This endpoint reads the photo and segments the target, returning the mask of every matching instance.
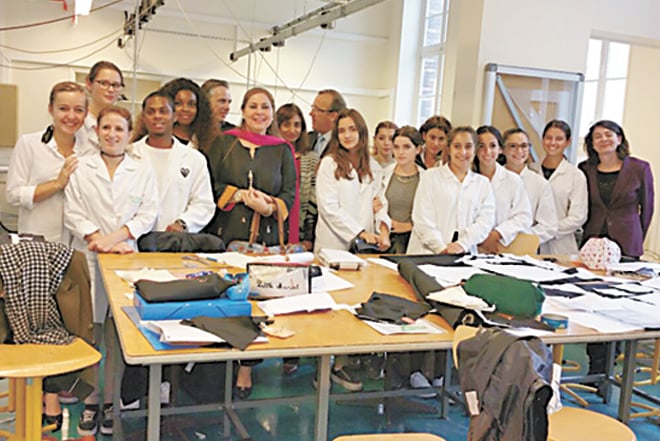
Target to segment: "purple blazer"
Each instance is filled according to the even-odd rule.
[[[638,257],[643,254],[643,242],[649,228],[654,208],[654,188],[652,172],[648,162],[628,156],[623,159],[623,164],[614,187],[609,206],[604,205],[599,192],[597,178],[597,165],[584,161],[577,166],[585,173],[587,179],[589,198],[589,211],[587,220],[583,227],[584,231],[583,244],[591,237],[598,237],[606,221],[609,238],[618,243],[622,250],[622,254],[626,256]]]

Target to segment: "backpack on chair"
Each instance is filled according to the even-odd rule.
[[[548,436],[548,419],[547,406],[552,396],[551,381],[553,361],[549,348],[538,337],[520,336],[498,328],[488,328],[480,331],[474,337],[461,341],[457,347],[457,351],[460,382],[470,416],[468,441],[520,440],[525,441],[546,441]]]

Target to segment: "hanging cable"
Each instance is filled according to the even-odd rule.
[[[68,52],[85,48],[108,38],[115,35],[119,32],[123,30],[123,26],[115,30],[110,33],[91,42],[78,46],[69,48],[48,50],[36,51],[18,48],[6,45],[0,43],[0,47],[3,48],[22,53],[39,55],[44,54],[51,54],[55,53]]]
[[[71,20],[76,14],[69,14],[69,15],[55,19],[48,20],[29,24],[12,26],[6,27],[0,27],[0,32],[10,31],[15,30],[26,29],[55,23],[60,21]],[[124,0],[114,0],[109,3],[91,9],[90,13],[98,11],[122,2]]]

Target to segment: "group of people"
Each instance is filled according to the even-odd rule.
[[[209,233],[221,237],[227,243],[251,240],[267,246],[298,242],[310,251],[324,248],[347,249],[358,238],[385,253],[440,253],[497,252],[498,246],[510,244],[520,232],[538,235],[542,254],[576,254],[579,243],[575,236],[582,231],[582,241],[595,236],[607,236],[619,244],[625,256],[640,258],[653,211],[653,180],[648,162],[632,157],[623,129],[613,121],[597,121],[584,138],[588,159],[577,167],[566,160],[565,151],[571,143],[571,128],[564,121],[552,120],[541,134],[545,156],[539,163],[530,163],[530,136],[518,127],[501,133],[496,127],[453,127],[447,117],[432,116],[418,129],[409,125],[399,127],[391,121],[380,122],[374,131],[372,151],[367,125],[359,110],[348,108],[342,94],[332,89],[320,90],[311,106],[312,131],[308,133],[303,112],[297,104],[287,103],[277,109],[271,92],[259,86],[248,90],[241,101],[241,124],[235,127],[225,120],[232,101],[228,82],[212,79],[200,86],[186,78],[175,79],[145,97],[135,123],[130,113],[116,104],[124,84],[122,71],[108,60],[93,65],[84,86],[71,82],[58,83],[52,88],[48,108],[53,122],[45,131],[21,136],[13,152],[7,182],[8,202],[19,207],[18,232],[43,235],[48,241],[63,243],[86,252],[93,279],[96,273],[95,253],[127,253],[138,251],[136,240],[150,231]],[[88,397],[79,425],[80,434],[112,433],[111,401],[113,374],[106,370],[103,407],[98,389]],[[331,379],[352,391],[363,387],[345,357],[336,357]],[[239,367],[234,394],[246,399],[252,390],[251,361]],[[92,280],[95,322],[101,323],[108,309],[102,282]],[[56,399],[46,397],[46,419],[62,414]],[[297,359],[285,359],[284,374],[296,371]]]

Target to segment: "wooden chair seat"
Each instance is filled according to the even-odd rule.
[[[498,253],[505,253],[517,255],[537,255],[540,242],[539,238],[537,235],[525,233],[519,233],[508,246],[504,246],[500,243],[498,243]],[[479,253],[484,251],[478,246]]]
[[[0,377],[7,377],[10,382],[9,410],[15,410],[16,421],[14,434],[0,429],[0,437],[7,437],[13,441],[40,441],[42,437],[41,419],[42,407],[42,387],[44,377],[67,373],[88,367],[98,362],[101,358],[101,354],[95,349],[80,338],[76,338],[70,345],[42,345],[34,344],[12,345],[0,345]]]
[[[549,416],[549,441],[579,441],[588,440],[611,441],[635,441],[636,437],[632,430],[627,426],[619,421],[609,416],[596,412],[580,408],[569,407],[565,407]]]
[[[393,433],[389,434],[374,434],[352,435],[345,435],[334,438],[334,441],[444,441],[444,438],[432,434],[424,433]]]

